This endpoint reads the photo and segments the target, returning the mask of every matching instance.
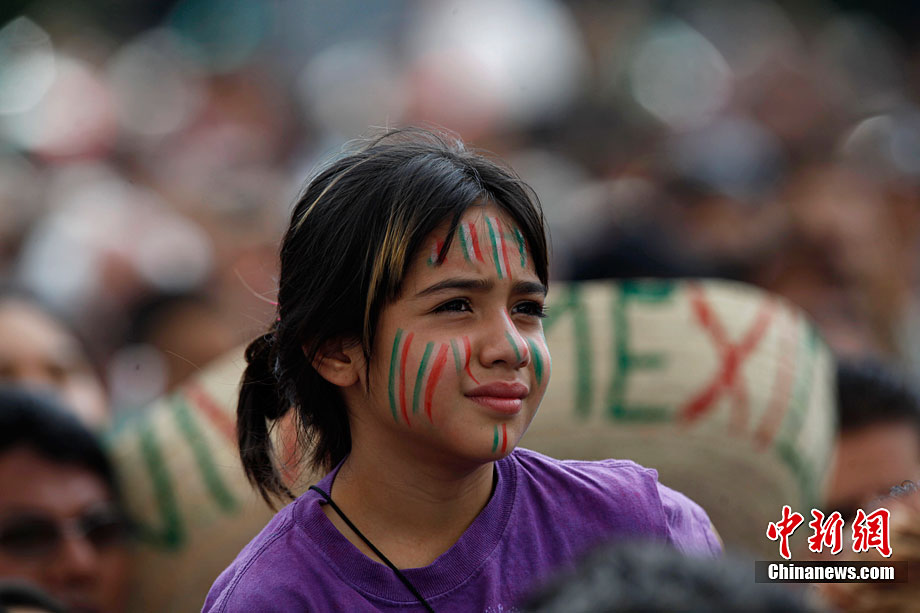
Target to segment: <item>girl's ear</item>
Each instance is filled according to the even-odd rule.
[[[360,343],[355,340],[347,339],[332,339],[323,344],[317,352],[313,360],[312,365],[321,376],[331,383],[340,387],[349,387],[357,383],[364,368],[364,355]],[[302,347],[306,353],[307,347]]]

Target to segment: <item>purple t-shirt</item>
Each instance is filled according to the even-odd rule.
[[[544,579],[576,561],[583,553],[607,540],[650,539],[668,542],[684,552],[712,556],[721,550],[705,512],[688,498],[658,483],[656,472],[626,460],[560,461],[522,448],[496,463],[497,481],[492,499],[455,544],[428,566],[402,571],[436,612],[508,612]],[[366,557],[335,528],[321,509],[321,496],[310,490],[282,510],[219,577],[208,594],[203,611],[217,613],[288,611],[425,611],[391,569]],[[337,471],[333,471],[317,485],[329,492]]]

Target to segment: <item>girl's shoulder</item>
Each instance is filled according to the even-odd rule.
[[[520,469],[522,483],[547,490],[564,491],[580,497],[598,496],[604,499],[609,499],[612,493],[628,493],[632,504],[639,500],[647,499],[652,500],[659,497],[657,471],[642,466],[630,460],[608,459],[594,461],[582,460],[562,460],[550,457],[528,449],[518,448],[509,457]]]
[[[668,541],[685,552],[716,554],[721,551],[721,546],[706,512],[686,496],[660,483],[657,471],[629,460],[609,459],[595,461],[555,459],[530,450],[519,448],[508,458],[517,466],[519,497],[526,504],[532,504],[556,516],[557,520],[574,519],[624,537],[648,538]]]

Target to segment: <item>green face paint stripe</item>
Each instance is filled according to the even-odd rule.
[[[148,420],[138,431],[141,453],[150,475],[155,497],[155,503],[162,520],[162,527],[157,528],[141,525],[141,539],[166,550],[178,550],[184,545],[186,538],[178,505],[169,474],[151,425]]]
[[[459,349],[455,339],[451,339],[450,344],[455,364],[456,370],[458,375],[462,372],[462,367],[461,360],[459,354]]]
[[[506,338],[513,349],[518,362],[521,362],[522,357],[520,351],[517,346],[512,336],[506,330],[505,334]]]
[[[494,426],[493,429],[493,439],[492,452],[494,453],[498,448],[499,437],[498,430],[498,426]]]
[[[414,333],[410,332],[407,336],[401,351],[400,370],[400,383],[399,398],[402,415],[408,426],[411,425],[407,411],[406,390],[406,369],[408,353],[413,339]]]
[[[390,406],[394,421],[398,422],[396,391],[396,376],[399,352],[398,352],[403,332],[402,329],[397,329],[392,348],[389,373],[389,394]]]
[[[513,229],[513,233],[517,242],[519,251],[521,264],[522,268],[526,268],[526,250],[525,241],[523,236],[516,226]]]
[[[499,255],[497,242],[496,241],[495,231],[492,225],[490,217],[486,221],[489,233],[493,256],[493,260],[496,268],[499,280],[504,278],[502,272],[502,263]]]
[[[530,349],[532,359],[534,366],[536,379],[538,384],[542,383],[543,366],[542,355],[538,348],[536,343],[531,339],[527,338],[527,343]]]
[[[510,263],[508,253],[508,249],[504,231],[500,221],[497,217],[493,218],[496,231],[500,242],[503,266],[506,276],[510,276]]]
[[[186,439],[193,453],[207,488],[221,509],[225,511],[233,511],[237,506],[237,502],[223,482],[213,461],[213,457],[205,442],[204,433],[196,422],[187,405],[182,398],[177,396],[172,399],[171,406],[173,415],[180,430]]]
[[[423,357],[418,370],[415,382],[413,394],[413,402],[412,413],[417,414],[419,407],[419,401],[423,385],[423,381],[425,377],[429,359],[433,348],[434,342],[428,342],[423,353]]]
[[[468,262],[472,262],[469,245],[469,241],[466,235],[467,232],[463,224],[461,223],[458,228],[458,234],[465,260]]]

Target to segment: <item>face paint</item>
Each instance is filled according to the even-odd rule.
[[[499,433],[499,426],[493,426],[493,440],[492,451],[493,453],[499,450],[499,441],[501,444],[499,453],[504,454],[507,448],[507,433],[506,424],[502,423],[500,429],[501,433]]]
[[[403,336],[403,329],[397,329],[393,342],[390,360],[388,384],[388,388],[390,405],[391,410],[394,420],[398,422],[398,416],[396,390],[396,385],[395,380],[398,367],[398,361],[400,344]]]
[[[507,246],[502,232],[500,220],[496,217],[487,217],[486,221],[490,237],[492,249],[493,259],[499,279],[503,279],[508,277],[510,268],[508,259]]]
[[[400,364],[400,383],[399,394],[401,411],[407,425],[411,425],[409,419],[407,411],[406,392],[406,379],[405,374],[407,358],[410,345],[413,338],[413,333],[409,333],[402,349]]]
[[[526,256],[526,248],[525,239],[519,230],[516,226],[512,228],[518,247],[520,258],[520,263],[522,268],[526,268],[527,259]]]
[[[429,421],[433,421],[431,409],[432,405],[432,400],[435,389],[444,367],[447,361],[447,354],[448,344],[441,344],[438,354],[434,361],[432,369],[426,385],[424,402],[425,408],[425,412],[429,419]]]
[[[467,374],[474,383],[479,384],[479,382],[473,375],[471,371],[469,366],[471,357],[471,347],[468,335],[462,338],[465,352],[465,362],[464,369]]]
[[[391,348],[381,345],[371,364],[368,406],[385,425],[392,418],[394,427],[387,428],[381,437],[365,436],[365,441],[412,454],[417,440],[465,458],[502,457],[512,450],[532,417],[550,379],[550,359],[531,303],[543,300],[513,283],[519,278],[535,286],[538,282],[521,228],[493,205],[468,211],[458,222],[449,255],[439,260],[448,238],[440,228],[421,242],[421,252],[414,255],[404,281],[405,291],[380,312],[380,338],[390,338]],[[508,380],[513,372],[515,378],[527,383],[530,390],[518,413],[506,415],[478,405],[470,395],[471,389],[491,381]],[[460,281],[476,280],[469,292]],[[367,431],[363,427],[354,429],[354,438]]]
[[[455,365],[456,370],[458,375],[462,372],[463,366],[461,362],[460,351],[456,339],[451,339],[450,344]]]
[[[514,351],[517,361],[520,362],[522,358],[521,353],[514,339],[509,332],[506,331],[505,334],[506,338]]]
[[[534,340],[527,338],[526,341],[530,349],[530,352],[534,366],[536,379],[538,385],[542,384],[543,373],[544,369],[542,353]]]
[[[474,223],[469,222],[459,224],[458,231],[461,247],[464,255],[464,259],[468,262],[475,261],[484,262],[478,239],[477,231]]]
[[[422,359],[416,377],[413,395],[413,406],[412,411],[413,415],[418,412],[419,402],[423,384],[425,377],[428,373],[428,364],[434,344],[433,342],[427,342]]]
[[[511,346],[515,354],[517,361],[520,363],[525,356],[522,356],[521,348],[519,347],[518,343],[512,335],[506,330],[505,335],[506,339]],[[504,319],[510,328],[514,329],[515,325],[512,321],[509,314],[507,312],[503,312]]]
[[[438,240],[431,246],[431,250],[427,262],[428,266],[435,266],[447,262],[447,255],[446,253],[443,260],[439,261],[439,256],[444,245],[444,241]]]

